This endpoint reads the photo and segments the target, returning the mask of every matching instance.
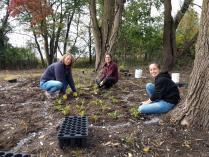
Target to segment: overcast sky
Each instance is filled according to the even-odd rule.
[[[22,47],[26,45],[27,40],[33,40],[28,36],[30,35],[20,35],[22,34],[26,34],[28,32],[23,32],[22,28],[17,26],[15,26],[15,28],[14,33],[11,33],[7,36],[9,36],[9,41],[13,46]],[[184,0],[172,0],[172,15],[175,16],[181,5],[183,1]],[[202,0],[194,0],[194,3],[200,6],[202,6]],[[195,10],[200,14],[201,14],[201,10],[198,6],[194,6]],[[152,15],[156,15],[159,13],[155,10],[154,9]],[[22,33],[20,34],[17,33]]]

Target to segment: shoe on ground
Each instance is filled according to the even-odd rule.
[[[47,98],[48,99],[56,99],[58,97],[59,93],[55,92],[54,93],[50,93],[46,91],[45,90],[45,95]]]

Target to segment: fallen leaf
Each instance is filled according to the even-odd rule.
[[[108,142],[107,142],[104,144],[102,145],[106,146],[111,144],[111,141],[110,141]]]
[[[112,146],[119,146],[121,144],[119,143],[112,143]]]
[[[44,135],[43,135],[37,138],[41,139],[44,138]]]

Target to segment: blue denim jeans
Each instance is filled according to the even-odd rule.
[[[138,110],[140,113],[151,114],[155,114],[164,113],[170,111],[174,106],[174,104],[172,104],[163,100],[159,100],[155,101],[151,102],[153,103],[147,104],[143,104],[139,106]],[[151,97],[154,92],[155,92],[155,88],[154,84],[150,83],[149,82],[146,86],[146,90],[149,96]]]
[[[46,90],[47,92],[52,93],[62,90],[65,88],[65,91],[67,87],[67,83],[66,81],[66,85],[59,81],[54,80],[50,80],[48,81],[40,81],[40,87],[42,90]]]

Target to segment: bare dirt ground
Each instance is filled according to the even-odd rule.
[[[94,87],[94,82],[95,74],[90,69],[75,69],[74,76],[79,95],[76,99],[70,95],[67,101],[61,97],[54,100],[45,98],[44,92],[39,89],[39,76],[35,75],[37,71],[15,72],[0,72],[0,79],[9,73],[17,74],[17,83],[10,83],[1,79],[0,83],[0,151],[18,152],[40,157],[69,157],[73,156],[92,157],[120,157],[133,157],[137,156],[156,157],[205,157],[209,156],[209,133],[202,130],[187,129],[177,125],[170,124],[166,119],[166,115],[152,115],[148,116],[136,115],[136,109],[141,101],[147,99],[146,93],[144,87],[146,83],[152,81],[149,77],[148,73],[145,69],[142,79],[135,79],[133,74],[134,70],[130,70],[131,76],[127,77],[122,74],[119,83],[108,91],[101,91]],[[75,148],[67,147],[63,150],[59,148],[57,136],[59,128],[65,116],[64,114],[69,115],[84,115],[88,116],[89,124],[89,135],[87,139],[87,148]],[[190,70],[185,70],[181,72],[181,82],[188,82]],[[183,87],[180,89],[182,100],[186,94],[187,89]]]

